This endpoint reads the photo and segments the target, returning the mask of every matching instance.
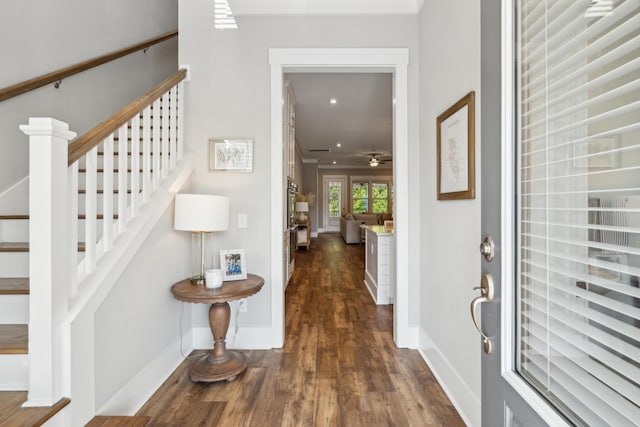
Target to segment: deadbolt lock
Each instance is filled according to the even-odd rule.
[[[480,252],[484,257],[487,262],[491,262],[494,258],[495,252],[495,248],[493,240],[490,236],[487,236],[484,240],[480,245]]]

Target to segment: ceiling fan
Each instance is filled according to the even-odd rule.
[[[369,153],[365,153],[368,158],[368,162],[369,166],[373,167],[377,167],[379,165],[387,163],[392,161],[391,156],[380,153],[373,152]],[[389,158],[384,158],[387,157]]]

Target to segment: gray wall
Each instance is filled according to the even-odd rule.
[[[104,54],[176,29],[177,25],[177,0],[139,0],[134,2],[126,0],[22,0],[3,3],[0,29],[2,68],[0,79],[1,88]],[[139,52],[66,79],[58,90],[50,85],[0,103],[0,195],[9,187],[28,175],[28,139],[17,127],[28,122],[29,117],[53,117],[69,123],[70,129],[82,134],[177,70],[177,38],[148,49],[147,53]]]
[[[409,83],[410,144],[417,146],[417,86],[417,45],[418,37],[416,16],[367,16],[293,17],[240,16],[238,20],[239,30],[219,32],[214,29],[211,20],[211,3],[198,0],[182,0],[180,4],[180,63],[191,65],[192,80],[186,85],[188,118],[186,122],[187,146],[199,159],[194,176],[194,186],[196,190],[231,196],[231,229],[216,236],[219,248],[245,248],[249,271],[267,278],[262,291],[248,300],[248,312],[239,314],[239,326],[271,326],[271,316],[270,213],[270,180],[280,176],[280,171],[272,171],[270,163],[270,73],[268,48],[301,47],[408,47],[410,52]],[[254,172],[242,174],[232,173],[209,173],[206,168],[207,140],[215,136],[241,136],[254,138]],[[409,317],[410,324],[417,325],[417,282],[410,292],[411,307]],[[249,229],[238,229],[236,217],[239,212],[248,213]],[[203,309],[194,314],[194,326],[207,326],[206,311]],[[417,277],[419,273],[416,261],[410,276]],[[410,252],[417,253],[419,242],[415,241],[416,248]],[[417,214],[417,200],[413,212]]]
[[[420,291],[420,349],[469,425],[480,425],[480,340],[469,316],[469,302],[479,294],[471,289],[480,283],[480,258],[478,250],[480,240],[480,152],[481,148],[480,129],[480,2],[472,0],[456,0],[446,1],[426,0],[419,16],[420,28],[420,162],[423,166],[418,177],[421,189],[420,221],[422,225],[419,241],[423,242]],[[476,200],[438,201],[436,187],[436,117],[472,90],[476,90]]]

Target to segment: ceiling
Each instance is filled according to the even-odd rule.
[[[296,122],[295,127],[296,139],[304,162],[317,162],[324,167],[368,166],[369,153],[379,153],[382,159],[391,159],[393,122],[392,117],[392,75],[388,73],[286,73],[284,79],[290,83],[295,99]],[[378,167],[391,167],[391,162],[386,162]],[[316,152],[311,150],[331,150],[328,152]],[[335,104],[329,103],[332,98],[336,100]]]
[[[312,15],[337,14],[417,14],[425,0],[229,0],[229,5],[235,15]]]

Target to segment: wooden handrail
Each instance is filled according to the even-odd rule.
[[[125,48],[67,67],[51,72],[17,84],[1,89],[0,90],[0,102],[38,88],[51,83],[59,81],[65,78],[100,65],[154,45],[177,36],[179,31],[175,30],[159,36]]]
[[[103,122],[83,135],[79,137],[69,144],[68,159],[68,165],[70,166],[81,157],[115,131],[126,123],[137,114],[158,99],[172,87],[181,81],[187,76],[187,69],[181,69],[144,95],[132,102]]]

